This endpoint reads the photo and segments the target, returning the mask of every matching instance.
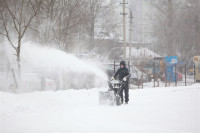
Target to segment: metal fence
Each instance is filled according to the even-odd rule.
[[[196,83],[196,74],[199,73],[200,75],[200,70],[199,68],[195,68],[195,65],[180,64],[166,65],[156,65],[154,62],[153,65],[147,66],[141,63],[142,64],[131,65],[128,61],[127,65],[132,75],[137,75],[137,77],[135,77],[131,76],[130,80],[130,84],[134,87],[131,88],[138,88],[138,89],[146,87],[160,87],[179,86],[184,86],[191,85],[195,83]],[[119,67],[119,63],[115,63],[117,62],[115,60],[114,62],[109,64],[113,69],[113,73],[115,73],[117,68]],[[138,71],[140,72],[134,71],[133,70],[134,68],[138,68],[139,69]],[[132,80],[136,80],[138,82],[133,82]],[[141,73],[139,74],[134,74],[136,73]]]
[[[172,66],[163,65],[163,66],[158,65],[154,64],[148,67],[143,64],[135,65],[130,65],[128,62],[127,65],[132,75],[130,79],[130,88],[141,89],[139,88],[152,87],[157,87],[180,86],[185,86],[193,84],[196,82],[196,73],[200,74],[200,68],[195,68],[194,64],[193,66],[189,66],[185,64],[177,64],[172,67]],[[68,74],[64,73],[60,75],[56,74],[52,76],[53,75],[48,75],[41,72],[37,70],[31,70],[33,71],[28,71],[22,72],[22,85],[24,89],[25,90],[21,89],[22,91],[43,90],[57,90],[63,88],[70,88],[74,87],[74,84],[77,84],[77,82],[73,82],[74,79],[78,79],[76,77],[66,76],[68,75],[72,75],[76,76],[73,74]],[[11,91],[15,92],[17,87],[17,77],[16,79],[17,74],[17,70],[10,68],[8,64],[0,64],[0,90]],[[107,64],[107,65],[111,71],[108,75],[110,77],[115,73],[119,66],[119,63],[114,61],[115,62],[111,63]],[[79,81],[79,86],[84,86],[85,82],[81,83]],[[93,81],[87,83],[91,85]],[[170,77],[169,71],[172,73]],[[89,88],[90,86],[86,86],[86,88]],[[67,83],[64,81],[69,81],[69,82]],[[73,85],[69,84],[70,81],[70,83],[72,83]],[[78,86],[78,88],[82,88],[80,87]],[[83,77],[79,77],[82,78],[83,80]],[[80,76],[79,74],[78,77]],[[93,78],[88,78],[91,79]]]

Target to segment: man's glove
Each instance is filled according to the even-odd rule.
[[[126,81],[127,80],[125,76],[123,79],[123,81]]]
[[[114,80],[114,77],[111,77],[111,81]]]

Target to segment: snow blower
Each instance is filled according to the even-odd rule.
[[[125,82],[117,80],[110,80],[112,81],[108,81],[109,88],[108,91],[100,91],[99,94],[99,104],[104,105],[116,105],[118,106],[122,104],[121,101],[120,93],[122,89],[125,85]]]

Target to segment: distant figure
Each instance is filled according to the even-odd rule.
[[[124,81],[125,83],[125,85],[122,89],[120,93],[121,100],[122,100],[121,102],[123,103],[123,89],[125,93],[125,103],[128,104],[129,98],[129,84],[128,86],[129,82],[129,79],[131,75],[128,69],[127,67],[126,69],[126,65],[125,61],[121,61],[120,63],[120,67],[111,79],[112,80],[116,79],[117,75],[119,75],[119,79],[120,81]]]

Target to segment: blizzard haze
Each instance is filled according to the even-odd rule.
[[[103,87],[107,86],[107,77],[103,69],[99,69],[98,62],[93,62],[77,58],[76,56],[51,47],[42,46],[36,43],[30,42],[26,42],[22,44],[21,54],[22,76],[21,75],[22,80],[20,88],[16,91],[20,92],[24,92],[37,90],[41,90],[41,78],[45,77],[45,82],[46,86],[42,89],[46,90],[71,89],[71,88],[82,89],[88,89],[94,87]],[[6,55],[9,59],[10,64],[12,69],[17,72],[17,67],[16,58],[14,55],[13,50],[9,47],[5,47]],[[11,72],[9,76],[10,80],[6,82],[12,82],[14,87],[14,83]],[[50,88],[47,87],[50,83]],[[6,88],[1,88],[4,90]],[[31,87],[28,86],[31,84]],[[9,86],[6,87],[9,88]],[[6,85],[1,85],[4,86]]]

